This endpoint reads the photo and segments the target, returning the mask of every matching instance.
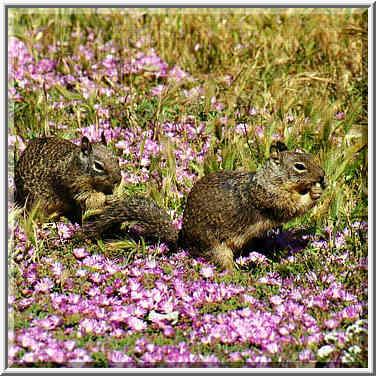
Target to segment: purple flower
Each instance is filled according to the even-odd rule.
[[[65,349],[69,352],[73,352],[72,351],[75,347],[76,346],[76,342],[72,340],[68,340],[64,342],[63,341],[63,345]]]
[[[88,251],[83,247],[79,247],[81,248],[74,248],[73,251],[74,256],[78,259],[84,258],[88,255]]]
[[[211,279],[214,275],[214,268],[210,266],[203,266],[200,271],[200,275],[207,279]]]
[[[276,295],[273,296],[269,298],[270,302],[274,305],[278,305],[282,304],[283,300],[280,296]]]
[[[335,116],[336,119],[340,120],[344,118],[344,112],[338,112]]]
[[[57,228],[59,236],[64,239],[70,239],[73,233],[72,228],[63,223],[57,223]]]
[[[160,96],[167,91],[167,86],[161,84],[154,87],[151,90],[151,96]]]
[[[45,350],[46,353],[52,362],[60,364],[65,362],[67,360],[66,353],[65,351],[59,348],[48,348],[48,346]]]
[[[264,130],[261,126],[257,126],[255,130],[256,135],[261,139],[264,137]]]
[[[98,272],[94,272],[89,275],[89,279],[93,282],[97,284],[99,284],[103,281],[104,277]]]
[[[85,318],[85,319],[82,320],[79,325],[79,330],[84,332],[85,333],[93,333],[97,325],[97,321],[98,320]]]
[[[301,361],[313,361],[314,359],[313,353],[312,350],[308,349],[301,351],[298,355],[298,359]]]
[[[272,354],[276,353],[280,350],[280,346],[275,342],[272,342],[265,345],[265,350],[268,352]]]
[[[39,282],[38,281],[34,287],[34,288],[36,292],[43,292],[45,293],[50,291],[54,286],[54,284],[52,280],[48,278],[42,278]]]
[[[147,328],[147,324],[142,320],[135,317],[133,317],[127,320],[127,322],[128,326],[132,329],[136,331],[142,331],[146,329]]]
[[[27,333],[25,333],[17,336],[17,340],[20,345],[25,348],[31,348],[35,347],[36,343],[37,343],[34,338],[33,338]]]
[[[234,352],[229,355],[229,360],[232,362],[238,362],[242,360],[242,357],[240,353],[238,352]]]
[[[330,329],[333,329],[339,326],[339,322],[337,320],[333,319],[328,319],[324,321],[325,326]]]
[[[111,364],[118,366],[122,366],[125,363],[132,363],[133,361],[133,359],[128,355],[122,352],[117,350],[113,350],[113,351],[107,353],[107,358]]]
[[[288,122],[289,123],[294,121],[295,119],[296,118],[292,115],[287,115],[285,118],[285,122]]]
[[[189,74],[181,69],[180,67],[176,66],[174,66],[170,71],[168,75],[168,78],[174,81],[180,82],[181,81],[184,79],[186,79],[190,78]]]

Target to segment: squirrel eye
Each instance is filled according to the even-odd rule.
[[[307,169],[306,168],[304,164],[300,163],[295,163],[294,165],[295,169],[299,171],[303,171]]]
[[[104,167],[100,162],[94,161],[94,170],[99,171],[97,172],[102,172],[104,171]]]

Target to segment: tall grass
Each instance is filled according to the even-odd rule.
[[[287,224],[282,232],[269,233],[271,247],[278,257],[265,260],[253,251],[249,259],[239,260],[240,271],[232,277],[218,272],[202,260],[194,260],[181,253],[171,255],[163,245],[147,245],[124,236],[123,243],[106,247],[104,243],[70,238],[76,230],[73,224],[58,222],[42,227],[37,212],[24,219],[10,202],[9,211],[15,219],[10,260],[11,332],[10,361],[13,365],[63,366],[67,364],[82,364],[98,366],[135,365],[191,365],[195,364],[249,366],[264,364],[284,366],[367,366],[367,344],[363,320],[368,316],[366,286],[367,280],[368,156],[367,123],[367,12],[357,9],[38,9],[9,8],[9,148],[17,160],[27,141],[37,136],[54,135],[77,141],[83,133],[96,140],[104,128],[110,148],[119,156],[126,193],[147,195],[170,211],[173,219],[179,224],[188,192],[198,177],[216,170],[255,170],[267,159],[272,142],[281,139],[292,149],[299,148],[313,154],[326,173],[327,188],[320,202],[310,213]],[[130,278],[142,284],[138,293],[160,288],[163,298],[154,308],[165,317],[161,322],[150,319],[151,308],[134,312],[119,321],[109,319],[120,306],[103,306],[97,301],[99,294],[121,299],[124,307],[136,306],[142,301],[125,291]],[[233,315],[240,319],[238,329],[249,325],[246,308],[256,315],[282,315],[280,325],[275,327],[264,317],[270,341],[240,336],[232,340],[223,332],[215,334],[216,327]],[[48,327],[49,340],[38,339],[43,350],[37,351],[25,338],[37,336],[39,327]],[[80,296],[79,313],[68,312],[69,293]],[[188,309],[178,287],[181,283],[192,302]],[[178,322],[169,321],[169,303],[180,316]],[[228,289],[230,295],[211,296],[213,289]],[[96,310],[91,313],[80,306],[89,300]],[[287,317],[279,311],[276,296],[281,297]],[[90,325],[92,318],[105,325],[98,330]],[[204,304],[195,289],[211,297]],[[308,315],[315,320],[314,330],[308,325]],[[64,356],[60,352],[64,345],[71,349]],[[11,154],[8,167],[13,168],[15,162]],[[199,326],[207,321],[207,333]],[[311,303],[309,290],[317,303]],[[294,309],[306,312],[301,317]],[[54,314],[60,321],[52,324]]]

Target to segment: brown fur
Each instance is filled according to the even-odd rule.
[[[314,206],[325,187],[323,170],[319,167],[310,154],[288,151],[283,143],[271,146],[271,158],[255,173],[248,172],[222,171],[204,176],[194,185],[188,197],[183,217],[182,231],[178,234],[166,211],[150,200],[143,198],[121,199],[113,197],[110,204],[106,205],[100,215],[88,220],[85,224],[84,230],[88,234],[97,234],[114,224],[126,221],[134,221],[144,229],[147,236],[152,236],[175,246],[179,245],[189,250],[192,255],[198,257],[205,257],[224,269],[234,270],[234,258],[249,241],[267,231],[305,213]]]
[[[230,254],[235,255],[239,254],[242,248],[253,238],[257,237],[266,231],[305,213],[314,206],[324,187],[324,172],[314,161],[312,155],[285,150],[281,151],[272,149],[271,153],[272,157],[255,173],[228,171],[217,172],[205,176],[195,184],[189,195],[183,217],[183,223],[181,235],[181,244],[190,249],[193,254],[207,257],[224,269],[234,270],[233,261],[229,262]],[[297,166],[303,170],[298,170]]]
[[[67,140],[59,138],[37,138],[30,141],[27,147],[20,157],[15,169],[15,183],[16,187],[15,198],[16,203],[22,206],[26,204],[26,209],[29,210],[37,205],[47,215],[66,215],[75,219],[80,219],[82,212],[88,209],[105,205],[105,194],[110,194],[121,179],[120,169],[116,158],[105,145],[105,141],[102,134],[102,142],[90,144],[87,138],[83,136],[80,147]]]

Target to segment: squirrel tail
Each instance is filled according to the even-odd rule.
[[[171,247],[175,248],[178,241],[178,230],[173,224],[171,219],[166,210],[160,207],[152,200],[140,197],[130,197],[120,202],[117,199],[108,201],[105,207],[92,214],[89,212],[86,219],[84,219],[82,228],[85,235],[89,237],[96,237],[100,234],[108,230],[113,226],[125,223],[135,227],[142,237],[157,239],[168,244]]]

